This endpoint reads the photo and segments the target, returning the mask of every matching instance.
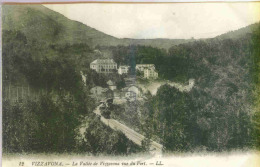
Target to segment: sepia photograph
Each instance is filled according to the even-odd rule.
[[[2,167],[67,166],[106,166],[113,167],[126,166],[213,167],[217,166],[230,167],[257,167],[260,163],[260,2],[168,3],[107,3],[9,3],[2,3],[1,25],[2,33],[2,152]]]

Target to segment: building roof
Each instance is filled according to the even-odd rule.
[[[104,89],[100,86],[94,86],[96,87],[92,87],[91,89]]]
[[[103,92],[113,92],[113,91],[107,88],[104,88]]]
[[[130,88],[134,87],[138,89],[139,90],[141,90],[140,87],[139,87],[135,85],[131,85],[129,86],[128,86],[122,89],[122,91],[128,91]]]
[[[156,73],[156,70],[151,68],[146,68],[148,67],[144,68],[144,70],[155,71]]]
[[[131,67],[129,66],[125,66],[127,65],[123,66],[119,66],[119,68],[123,69],[126,68],[127,69]]]
[[[110,86],[114,85],[114,82],[110,80],[106,83]]]
[[[136,64],[136,67],[141,66],[141,67],[144,66],[156,66],[153,64]]]
[[[112,63],[116,64],[114,60],[112,59],[98,59],[94,60],[91,64],[105,64]]]
[[[115,93],[113,94],[120,94],[121,92],[122,91],[116,89],[112,91]]]
[[[139,91],[140,89],[141,88],[135,85],[130,85],[128,88],[128,89],[133,88],[137,88]]]
[[[150,71],[151,72],[152,71],[157,73],[159,72],[155,69],[146,67],[145,66],[144,71]]]
[[[100,86],[96,86],[92,88],[91,89],[91,90],[96,89],[100,89],[104,92],[105,92],[110,89],[106,88],[104,88]]]
[[[130,87],[125,87],[121,90],[125,92],[126,91],[128,91],[128,88]]]

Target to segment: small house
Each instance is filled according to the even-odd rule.
[[[103,100],[108,98],[112,98],[114,97],[113,95],[113,91],[107,88],[103,88],[99,86],[95,86],[97,87],[94,87],[90,89],[91,94],[91,98],[92,97],[98,100]]]
[[[129,70],[130,66],[119,66],[118,70],[118,74],[122,75],[123,74],[127,74]]]
[[[130,99],[134,98],[134,99],[138,98],[142,96],[141,89],[133,85],[132,86],[124,88],[123,90],[125,97],[125,98]]]
[[[103,88],[99,86],[97,86],[92,88],[91,87],[90,91],[92,95],[96,96],[100,95],[106,91],[107,89],[108,88]]]
[[[111,89],[112,91],[117,89],[117,87],[113,81],[109,80],[107,83],[109,87],[110,91]]]

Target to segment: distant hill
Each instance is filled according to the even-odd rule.
[[[234,31],[230,31],[226,33],[220,35],[215,38],[222,39],[229,39],[227,38],[233,39],[237,39],[242,37],[246,35],[247,34],[251,34],[256,31],[259,30],[260,22],[254,24],[252,24],[248,26],[244,27]]]
[[[142,45],[163,48],[167,49],[174,45],[185,43],[192,41],[193,40],[177,39],[121,39],[110,36],[86,25],[76,21],[71,20],[60,14],[45,7],[41,5],[3,5],[3,15],[2,20],[3,26],[3,30],[19,30],[23,32],[27,37],[30,40],[36,39],[37,41],[41,41],[45,43],[53,43],[60,44],[69,43],[73,44],[78,43],[85,43],[90,46],[94,47],[98,45],[104,46],[129,45]]]

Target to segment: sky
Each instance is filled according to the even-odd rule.
[[[149,39],[158,38],[183,39],[196,38],[194,39],[205,38],[211,38],[229,31],[235,30],[260,21],[260,2],[248,2],[246,3],[170,3],[148,4],[143,3],[135,4],[129,3],[109,3],[63,4],[53,4],[43,5],[51,9],[60,13],[72,20],[75,20],[80,22],[114,37],[121,38]]]

